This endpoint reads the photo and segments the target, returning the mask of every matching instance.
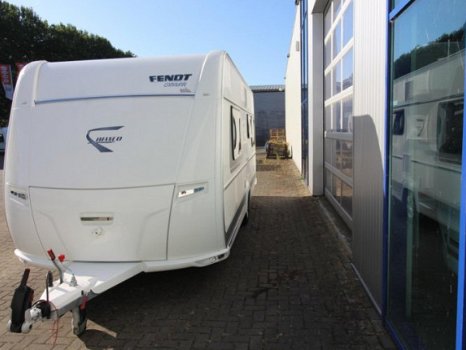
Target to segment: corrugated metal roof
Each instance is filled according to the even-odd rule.
[[[254,92],[281,92],[285,90],[285,85],[256,85],[254,86],[250,86],[251,90]]]

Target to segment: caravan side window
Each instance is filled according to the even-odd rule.
[[[403,110],[394,111],[393,116],[393,131],[392,131],[394,135],[404,135],[405,117],[404,110],[402,109]]]
[[[439,158],[444,161],[456,163],[461,163],[462,151],[463,117],[462,119],[464,106],[462,100],[451,101],[439,103],[438,107],[437,130],[437,147],[439,154]]]
[[[239,117],[238,123],[239,129],[239,133],[238,131],[239,136],[238,153],[242,152],[241,151],[242,145],[242,130],[241,126],[243,123],[243,121],[241,117]]]
[[[241,148],[241,128],[240,124],[241,122],[239,112],[240,111],[236,110],[232,105],[230,111],[230,118],[231,138],[231,142],[232,160],[236,160],[240,154]]]
[[[248,115],[248,138],[252,139],[251,140],[251,146],[254,146],[255,144],[255,135],[254,116],[252,115]]]
[[[231,145],[232,155],[233,161],[235,158],[235,154],[237,142],[236,122],[233,111],[233,107],[231,107],[230,119],[231,137]]]

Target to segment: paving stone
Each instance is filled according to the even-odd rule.
[[[88,315],[88,331],[80,337],[74,336],[70,329],[71,317],[67,314],[59,320],[57,338],[52,332],[52,323],[37,324],[29,334],[9,334],[0,324],[0,349],[50,349],[55,339],[55,349],[115,348],[204,349],[394,349],[395,347],[351,267],[351,252],[345,239],[334,232],[334,225],[322,208],[330,209],[324,198],[311,197],[292,160],[265,159],[264,152],[257,155],[258,166],[258,184],[252,198],[249,224],[239,232],[230,256],[226,261],[207,267],[138,275],[106,292],[89,302]],[[0,191],[0,319],[5,325],[9,318],[11,297],[20,279],[24,267],[13,254],[14,246],[7,229],[3,207],[3,191]],[[42,290],[46,271],[32,267],[29,284],[40,294]]]

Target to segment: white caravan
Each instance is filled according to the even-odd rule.
[[[51,63],[43,61],[30,63],[21,71],[15,92],[10,120],[5,169],[5,203],[7,222],[16,247],[15,254],[23,263],[60,269],[60,280],[50,284],[41,298],[48,302],[32,308],[28,302],[27,271],[12,301],[11,332],[28,331],[35,320],[54,316],[48,311],[49,299],[60,313],[73,309],[75,334],[85,330],[85,318],[82,312],[86,299],[102,292],[139,273],[209,265],[226,259],[242,223],[247,219],[251,193],[256,183],[256,172],[253,94],[226,52],[213,52],[206,55],[156,58],[137,58]],[[62,256],[55,260],[54,252]]]
[[[464,65],[465,53],[464,49],[448,57],[437,61],[395,80],[393,89],[394,107],[392,123],[392,195],[401,200],[410,201],[417,212],[433,219],[439,223],[442,236],[444,260],[446,264],[453,272],[457,272],[459,235],[458,231],[459,223],[461,167],[463,127],[464,95]],[[417,224],[414,224],[407,238],[415,245],[418,238]]]

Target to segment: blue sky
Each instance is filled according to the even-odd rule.
[[[218,49],[226,50],[250,85],[283,84],[295,12],[294,0],[113,0],[7,0],[11,5],[31,7],[43,20],[47,20],[49,24],[71,24],[82,30],[105,37],[117,48],[131,51],[139,56],[152,56],[203,53]]]

